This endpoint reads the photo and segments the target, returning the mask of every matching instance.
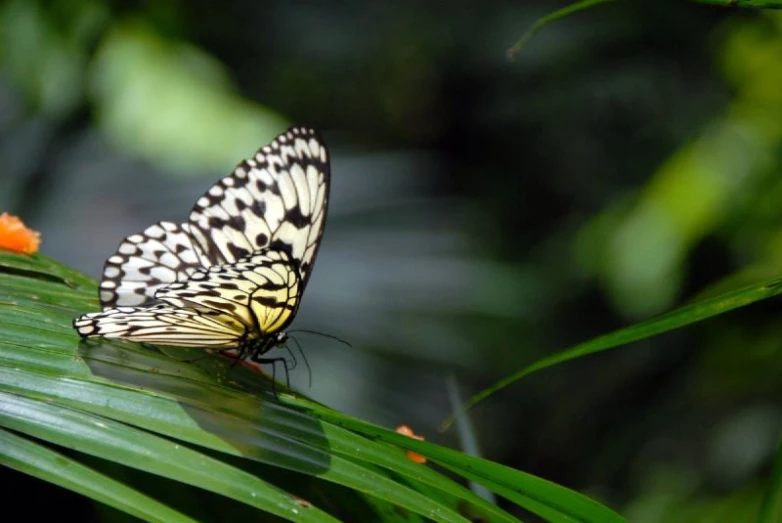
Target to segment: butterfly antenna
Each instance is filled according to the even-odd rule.
[[[311,368],[306,357],[306,355],[298,342],[294,336],[288,336],[294,342],[302,356],[304,362],[308,372],[308,385],[310,389],[312,386],[312,375]]]
[[[297,329],[292,331],[288,331],[288,334],[299,332],[317,335],[335,340],[347,346],[353,348],[352,344],[345,340],[333,335],[328,334],[310,330],[302,329]]]

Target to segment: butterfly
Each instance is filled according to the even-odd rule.
[[[197,200],[186,223],[159,222],[123,240],[114,254],[105,263],[98,293],[103,311],[85,314],[74,320],[73,326],[83,338],[94,336],[181,347],[197,347],[222,351],[238,351],[239,357],[257,363],[269,363],[276,360],[263,359],[263,354],[287,340],[284,330],[294,318],[310,276],[324,230],[329,194],[330,166],[326,146],[315,130],[304,127],[292,127],[238,165],[231,174],[221,179]]]

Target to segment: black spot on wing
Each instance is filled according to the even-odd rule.
[[[254,301],[271,309],[283,309],[295,312],[296,306],[295,304],[291,305],[290,303],[277,301],[275,298],[267,297],[256,297]]]
[[[299,206],[298,205],[286,211],[285,216],[285,221],[289,222],[299,229],[301,229],[310,225],[311,225],[311,220],[307,217],[302,214]]]
[[[243,201],[242,199],[236,198],[234,201],[234,205],[235,205],[238,212],[240,213],[246,209],[248,209],[250,206]]]
[[[279,196],[281,195],[280,190],[277,183],[268,184],[259,178],[256,178],[255,182],[256,186],[256,190],[261,194],[266,192],[270,192],[275,195]],[[277,175],[274,176],[277,177]]]
[[[234,304],[226,302],[209,300],[203,300],[203,304],[209,307],[226,311],[233,312],[236,310],[236,306]]]
[[[265,201],[261,201],[255,200],[252,206],[252,210],[255,215],[265,218],[267,206]]]
[[[267,281],[257,286],[261,289],[268,290],[280,290],[284,289],[288,287],[287,284],[282,283],[282,284],[275,283],[271,281]]]
[[[230,222],[233,228],[239,231],[245,231],[247,227],[244,219],[241,215],[237,214],[233,215]]]
[[[267,235],[263,233],[259,233],[256,237],[255,241],[255,245],[262,246],[262,245],[266,245],[269,239]]]
[[[287,255],[289,259],[294,259],[292,252],[292,247],[287,243],[279,239],[274,239],[269,245],[270,249],[283,252]]]
[[[257,297],[253,300],[260,304],[270,308],[278,308],[282,305],[276,299],[269,297]]]
[[[250,254],[250,251],[242,247],[240,247],[232,243],[228,243],[228,249],[233,256],[237,259],[244,257]]]

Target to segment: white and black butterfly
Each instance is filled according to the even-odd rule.
[[[186,223],[160,222],[126,238],[105,264],[100,289],[101,312],[86,314],[74,320],[74,327],[82,337],[97,336],[181,347],[199,347],[218,350],[234,349],[254,362],[265,362],[263,354],[286,339],[284,330],[294,318],[313,266],[325,225],[328,200],[330,170],[327,149],[315,130],[303,127],[292,127],[237,166],[234,172],[219,181],[197,200]]]

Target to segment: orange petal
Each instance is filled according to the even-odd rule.
[[[4,212],[0,216],[0,248],[16,252],[27,254],[33,254],[38,251],[40,244],[40,235],[37,231],[27,228],[21,220],[17,217]]]
[[[420,454],[416,453],[412,451],[406,451],[406,454],[408,458],[416,463],[423,464],[427,462],[427,458],[424,456]]]
[[[403,435],[419,440],[424,440],[424,436],[416,435],[413,430],[406,425],[401,425],[396,428],[396,432]],[[427,462],[427,458],[415,452],[407,450],[406,453],[407,457],[413,461],[422,464]]]
[[[396,432],[403,435],[410,437],[414,437],[414,433],[411,428],[406,425],[400,425],[400,426],[396,428]]]

